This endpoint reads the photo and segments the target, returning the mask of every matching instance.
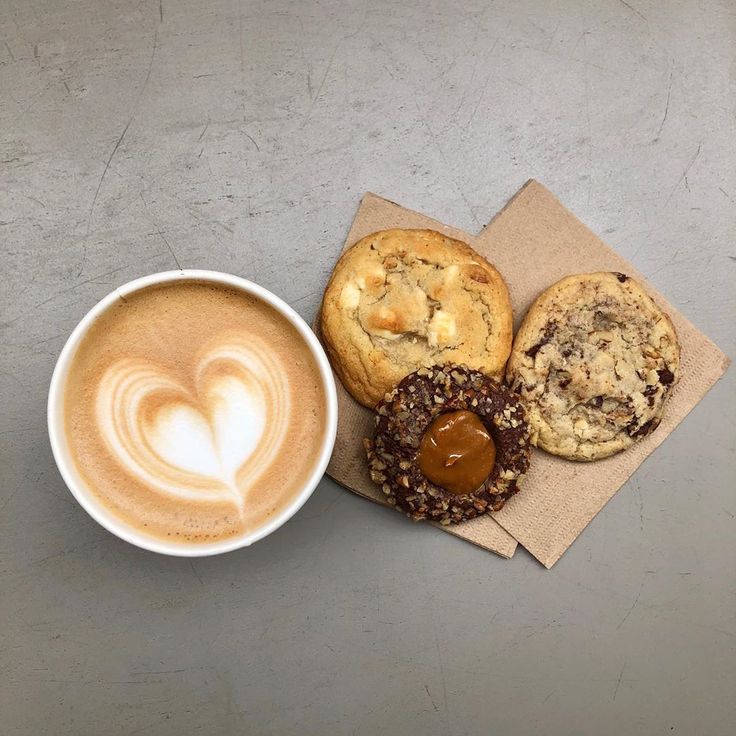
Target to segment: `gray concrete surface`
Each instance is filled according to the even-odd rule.
[[[452,734],[730,734],[736,732],[736,523],[734,430],[736,370],[728,374],[604,510],[551,572],[521,550],[508,562],[373,506],[325,481],[295,520],[250,550],[193,562],[149,555],[109,536],[74,503],[54,468],[45,431],[45,395],[54,361],[67,335],[84,312],[117,284],[150,272],[181,266],[225,270],[257,280],[311,317],[362,192],[369,189],[468,230],[478,230],[529,176],[538,178],[625,256],[728,353],[736,355],[734,278],[736,274],[736,182],[734,64],[736,8],[731,0],[498,0],[494,2],[253,2],[173,0],[0,0],[1,481],[0,486],[0,731],[4,734]]]

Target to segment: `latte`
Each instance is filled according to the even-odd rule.
[[[98,317],[81,341],[71,361],[63,391],[65,437],[75,469],[92,494],[114,514],[142,533],[169,541],[210,542],[255,531],[295,499],[314,470],[324,439],[326,399],[318,364],[297,329],[270,305],[240,290],[212,282],[185,280],[158,284],[121,298]]]

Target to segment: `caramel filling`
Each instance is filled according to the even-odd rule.
[[[421,471],[431,482],[454,494],[468,494],[478,489],[490,474],[495,461],[496,449],[494,441],[478,416],[473,412],[462,410],[443,414],[436,418],[426,431],[422,439],[418,455],[418,462]]]

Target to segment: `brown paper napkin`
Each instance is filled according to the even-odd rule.
[[[531,467],[519,494],[511,499],[500,512],[454,526],[439,528],[503,556],[512,556],[517,540],[548,568],[553,565],[592,519],[652,451],[667,437],[727,369],[729,359],[660,295],[636,270],[592,233],[544,187],[534,180],[527,182],[479,236],[474,237],[371,194],[364,195],[346,242],[346,248],[371,232],[392,227],[431,228],[469,243],[496,266],[509,284],[516,325],[539,292],[566,274],[602,270],[625,272],[639,280],[673,320],[682,346],[681,380],[669,399],[662,423],[654,433],[619,455],[592,463],[574,463],[534,450]],[[383,495],[368,475],[361,439],[372,431],[372,414],[349,397],[338,381],[339,420],[335,449],[327,473],[341,485],[371,500],[383,503]]]

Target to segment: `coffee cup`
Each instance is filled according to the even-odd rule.
[[[204,556],[222,553],[250,545],[275,531],[294,515],[309,498],[324,473],[334,445],[337,421],[337,403],[334,379],[326,355],[311,329],[289,305],[261,286],[234,275],[202,270],[183,270],[155,274],[131,281],[107,295],[84,316],[65,343],[53,372],[48,399],[48,428],[52,451],[61,476],[78,502],[99,524],[123,540],[150,551],[177,556]]]

